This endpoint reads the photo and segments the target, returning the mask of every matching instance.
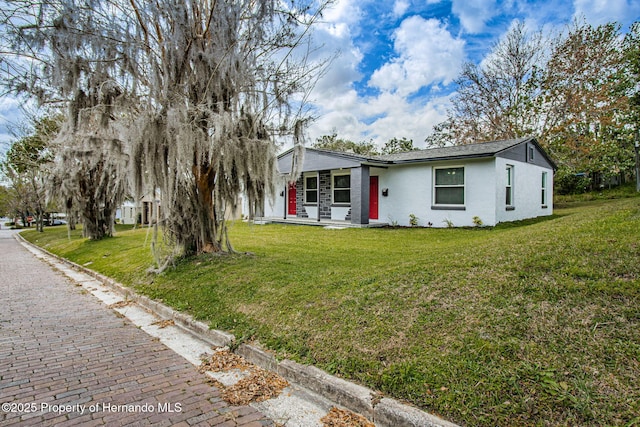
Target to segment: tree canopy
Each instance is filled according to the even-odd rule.
[[[316,139],[315,143],[311,144],[315,148],[350,153],[367,156],[377,155],[378,153],[376,145],[372,142],[368,142],[364,141],[360,142],[356,142],[338,137],[336,132],[334,132],[330,135],[324,135]]]
[[[59,132],[61,116],[47,116],[34,120],[33,129],[26,135],[14,141],[7,152],[5,160],[0,164],[0,169],[9,182],[9,187],[6,191],[5,206],[14,215],[19,215],[22,219],[24,225],[28,216],[35,216],[35,222],[39,231],[43,231],[43,217],[47,203],[46,195],[49,182],[49,172],[52,162],[55,148],[51,143]]]
[[[413,140],[407,139],[404,137],[400,139],[393,138],[388,141],[381,150],[381,154],[394,154],[404,152],[418,150],[413,145]]]
[[[619,25],[612,23],[595,26],[577,21],[564,33],[544,38],[540,32],[529,33],[523,23],[516,24],[496,45],[482,64],[466,64],[457,81],[459,87],[446,120],[435,127],[435,132],[426,139],[427,145],[463,144],[535,135],[559,165],[558,183],[582,173],[601,182],[612,176],[629,174],[633,167],[632,132],[638,128],[637,100],[639,83],[638,74],[638,23],[624,36]]]
[[[343,138],[338,138],[336,131],[329,135],[325,135],[317,138],[313,146],[315,148],[351,153],[366,156],[376,156],[388,154],[393,154],[418,149],[413,146],[413,140],[409,140],[404,137],[400,139],[393,138],[386,142],[381,150],[371,141],[354,142]]]
[[[130,191],[136,198],[156,189],[161,190],[164,236],[183,254],[232,250],[226,237],[225,212],[238,203],[240,192],[246,196],[251,209],[275,192],[277,176],[275,158],[279,141],[289,138],[297,148],[302,145],[305,122],[309,121],[304,108],[305,98],[324,62],[310,59],[313,47],[310,43],[311,30],[330,0],[263,1],[243,0],[195,0],[160,2],[113,0],[58,0],[40,3],[18,2],[4,24],[17,60],[4,59],[3,68],[12,76],[4,82],[10,90],[27,93],[43,102],[54,102],[66,107],[67,117],[56,142],[61,146],[56,162],[61,196],[80,209],[84,226],[92,239],[109,234],[115,208]]]

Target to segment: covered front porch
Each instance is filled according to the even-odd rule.
[[[342,224],[349,223],[359,226],[366,226],[369,222],[378,220],[378,176],[370,176],[369,166],[357,166],[359,167],[304,172],[296,182],[290,182],[281,193],[285,203],[281,207],[281,219],[286,220],[301,221],[301,223],[331,221]],[[269,216],[280,217],[276,211]]]
[[[378,202],[380,194],[386,194],[379,186],[379,172],[387,166],[377,161],[356,154],[334,152],[309,148],[305,152],[301,173],[294,181],[283,182],[282,187],[275,199],[265,204],[263,215],[270,222],[293,224],[316,225],[342,227],[380,227],[388,224],[379,220]],[[292,149],[278,157],[278,170],[285,176],[291,173],[294,161]]]

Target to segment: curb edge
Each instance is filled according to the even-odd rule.
[[[374,422],[377,427],[459,427],[458,425],[391,398],[384,397],[376,401],[376,396],[381,395],[370,389],[327,373],[312,365],[303,365],[287,359],[278,362],[274,356],[256,346],[248,344],[240,344],[234,352],[261,368],[275,372],[290,381],[306,388],[337,404],[362,415]],[[16,239],[74,269],[92,277],[121,295],[162,318],[174,320],[175,324],[188,333],[217,347],[231,346],[235,340],[235,335],[223,331],[212,329],[203,322],[194,319],[191,315],[177,311],[163,303],[137,293],[114,280],[95,271],[52,253],[26,240],[18,233],[14,233]]]

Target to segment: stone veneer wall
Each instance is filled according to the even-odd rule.
[[[331,171],[320,171],[320,215],[321,219],[331,219],[332,194]],[[304,204],[304,178],[302,177],[296,181],[296,216],[299,218],[309,218],[308,212],[306,210]],[[350,210],[345,219],[350,220],[351,218],[351,212]]]
[[[331,171],[320,171],[320,217],[326,219],[331,219],[331,204],[332,200],[331,187]]]
[[[304,185],[303,176],[296,181],[296,216],[300,218],[308,218],[308,214],[305,209],[304,204]]]

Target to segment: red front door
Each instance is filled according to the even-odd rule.
[[[292,182],[289,186],[288,191],[288,214],[291,215],[296,215],[296,184]]]
[[[370,176],[370,192],[369,197],[370,201],[369,206],[369,219],[373,219],[377,220],[378,218],[378,176]]]

